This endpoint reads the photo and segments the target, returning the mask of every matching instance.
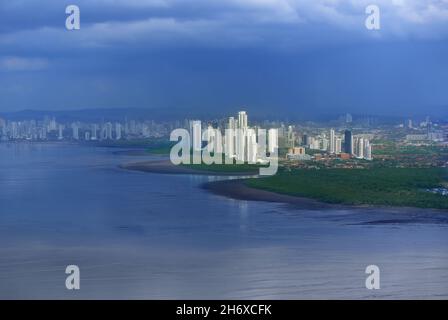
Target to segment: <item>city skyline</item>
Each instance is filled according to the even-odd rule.
[[[339,117],[340,124],[328,123],[323,126],[314,124],[274,121],[250,122],[247,111],[239,111],[236,115],[207,121],[189,119],[161,122],[145,119],[134,120],[126,118],[121,121],[84,122],[82,121],[58,122],[55,117],[46,116],[40,120],[31,120],[17,121],[0,118],[0,142],[41,141],[107,142],[144,141],[150,143],[154,138],[163,141],[178,141],[171,136],[178,128],[186,129],[189,134],[193,153],[207,151],[209,155],[218,154],[221,164],[223,155],[233,163],[264,163],[268,154],[277,158],[279,149],[283,149],[281,157],[291,161],[305,161],[337,158],[343,160],[355,159],[374,160],[372,148],[383,148],[383,140],[400,141],[406,145],[432,144],[443,146],[448,142],[448,128],[446,123],[433,122],[428,115],[420,122],[406,118],[402,123],[386,126],[382,125],[378,127],[370,124],[356,125],[356,119],[349,113]],[[394,134],[390,137],[384,138],[388,131]],[[325,152],[324,158],[317,152]]]

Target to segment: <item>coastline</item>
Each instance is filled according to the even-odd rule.
[[[250,201],[258,201],[280,203],[311,210],[340,209],[362,209],[366,210],[373,209],[379,209],[397,213],[401,213],[405,212],[410,213],[427,213],[446,214],[448,210],[433,208],[424,208],[404,206],[403,207],[397,206],[375,205],[362,204],[358,205],[339,203],[329,203],[314,199],[277,193],[270,191],[254,188],[248,186],[243,182],[247,179],[235,179],[233,180],[223,180],[204,183],[201,188],[217,195],[237,200]]]
[[[132,150],[116,151],[111,152],[115,155],[133,156],[145,156],[152,155],[144,150],[144,149],[137,148]]]
[[[208,182],[201,185],[201,188],[213,194],[226,197],[231,199],[247,201],[256,201],[280,203],[311,210],[340,209],[381,209],[390,210],[396,212],[401,212],[405,211],[410,212],[427,212],[446,213],[447,211],[443,209],[431,208],[407,207],[379,205],[359,205],[339,203],[329,203],[316,199],[283,194],[247,186],[244,182],[248,176],[256,177],[258,175],[251,172],[217,172],[193,169],[188,167],[173,165],[170,161],[166,160],[155,160],[123,164],[118,166],[123,169],[150,173],[167,174],[201,175],[212,176],[230,176],[241,177],[237,179]]]
[[[302,207],[309,209],[329,209],[354,207],[340,204],[331,204],[308,198],[285,195],[260,189],[252,188],[244,184],[244,178],[238,178],[240,179],[224,180],[209,182],[201,185],[201,188],[215,195],[219,195],[238,200],[274,202],[289,204]],[[259,175],[252,172],[217,172],[201,170],[197,170],[187,167],[174,165],[168,160],[152,160],[148,161],[123,164],[118,166],[123,169],[150,173],[169,174],[186,174],[197,175],[220,176],[238,176],[245,177]]]
[[[255,176],[259,173],[249,172],[222,172],[214,171],[198,170],[183,166],[174,165],[168,160],[153,160],[151,161],[146,161],[142,162],[130,163],[119,165],[119,167],[124,169],[151,173],[172,174],[184,174],[197,175],[220,176]]]
[[[236,179],[234,180],[226,180],[210,182],[201,185],[202,188],[216,195],[224,196],[232,199],[248,201],[259,201],[281,203],[296,206],[300,206],[301,208],[312,209],[328,209],[343,208],[356,207],[339,204],[332,204],[309,198],[286,195],[269,191],[249,187],[244,183],[245,179]]]

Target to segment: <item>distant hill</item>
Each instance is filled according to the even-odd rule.
[[[259,121],[263,120],[302,121],[330,122],[341,118],[345,114],[338,112],[334,112],[312,113],[309,108],[302,107],[286,112],[275,109],[258,108],[254,106],[247,107],[243,106],[223,109],[199,107],[191,108],[182,107],[174,108],[94,108],[74,110],[65,110],[61,111],[53,110],[26,110],[14,112],[0,112],[0,117],[15,121],[35,119],[38,120],[42,119],[46,116],[51,117],[56,117],[58,121],[67,122],[77,121],[90,122],[113,121],[122,121],[126,118],[129,120],[143,120],[168,121],[188,119],[219,119],[237,115],[238,110],[246,110],[251,120]],[[417,118],[424,119],[428,114],[433,120],[437,119],[447,121],[448,119],[448,106],[444,107],[432,107],[427,109],[423,108],[421,112],[410,114],[404,114],[400,116],[394,115],[386,115],[380,116],[373,113],[369,115],[352,113],[355,120],[360,120],[368,118],[375,118],[377,123],[384,123],[391,124],[396,123],[408,118]]]

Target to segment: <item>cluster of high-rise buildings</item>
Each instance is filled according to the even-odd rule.
[[[407,133],[406,135],[405,142],[413,143],[418,142],[444,142],[446,138],[446,134],[444,131],[437,128],[437,124],[434,125],[428,115],[424,121],[419,122],[415,122],[411,119],[407,119],[404,124],[400,124],[398,127],[407,129]]]
[[[59,122],[53,117],[46,117],[42,120],[7,121],[0,118],[0,140],[5,141],[27,140],[32,141],[63,140],[86,141],[97,141],[162,137],[167,136],[172,129],[181,123],[157,123],[153,121],[138,121],[132,120],[128,121],[116,122],[87,123],[78,121],[74,122]]]
[[[14,120],[0,118],[0,141],[110,141],[131,140],[169,137],[173,129],[182,128],[190,131],[193,150],[201,150],[208,140],[208,148],[242,162],[258,162],[264,153],[275,154],[279,150],[282,155],[286,149],[287,157],[292,160],[310,160],[314,154],[324,153],[332,159],[332,155],[342,158],[372,159],[372,148],[371,141],[376,134],[404,145],[448,145],[448,124],[438,121],[432,122],[428,117],[420,122],[409,120],[399,124],[388,124],[383,127],[372,128],[358,123],[352,124],[353,118],[348,114],[342,118],[329,124],[335,127],[312,123],[305,123],[293,125],[279,121],[266,120],[249,124],[247,112],[241,111],[234,116],[205,121],[188,119],[159,122],[152,120],[130,120],[126,119],[115,121],[57,121],[55,117],[43,117],[42,119]]]
[[[343,154],[361,159],[372,160],[372,149],[368,134],[353,135],[352,130],[346,130],[338,134],[334,129],[330,129],[330,130],[316,135],[302,134],[301,145],[312,150],[319,150],[331,154],[338,155]],[[287,137],[287,143],[289,140]]]
[[[201,151],[205,142],[209,152],[224,153],[226,157],[242,162],[255,163],[261,161],[266,152],[270,154],[274,154],[278,148],[278,129],[272,127],[266,131],[258,126],[249,126],[247,111],[239,111],[237,117],[229,117],[227,122],[224,126],[224,135],[222,130],[219,126],[214,128],[211,124],[204,126],[200,120],[189,120],[189,131],[192,138],[192,145],[193,151]]]
[[[350,130],[345,130],[344,135],[344,152],[351,155],[361,159],[372,160],[372,148],[369,140],[361,135],[359,136],[354,136]]]
[[[274,154],[280,148],[288,148],[295,159],[310,159],[305,153],[305,149],[319,150],[337,155],[344,153],[354,157],[371,160],[372,158],[371,146],[367,135],[354,135],[349,130],[338,133],[332,129],[313,135],[304,133],[300,135],[292,125],[286,126],[281,123],[265,121],[263,125],[266,129],[262,129],[260,125],[249,126],[248,115],[246,111],[240,111],[237,115],[224,119],[207,122],[196,120],[175,121],[162,123],[146,120],[139,121],[131,120],[87,123],[79,121],[69,122],[59,122],[53,117],[46,117],[42,120],[7,121],[0,118],[0,140],[5,141],[27,140],[34,141],[49,141],[60,140],[83,141],[115,141],[125,139],[141,139],[157,137],[166,137],[173,129],[182,127],[189,130],[192,141],[193,150],[202,150],[205,143],[217,153],[223,153],[228,157],[243,162],[257,163],[265,153]],[[303,146],[304,149],[296,149]]]

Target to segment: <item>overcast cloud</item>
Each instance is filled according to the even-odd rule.
[[[0,2],[0,110],[16,110],[28,108],[47,109],[64,109],[94,107],[181,107],[190,108],[207,106],[233,109],[244,104],[254,108],[277,108],[287,113],[303,107],[323,111],[343,110],[376,113],[409,110],[414,113],[428,107],[448,106],[448,94],[445,85],[448,79],[448,0],[367,0],[226,0],[82,0],[69,2],[49,0],[17,0]],[[371,31],[364,27],[365,9],[368,4],[377,4],[381,10],[381,30]],[[65,7],[71,3],[81,8],[81,30],[69,31],[65,30]]]

